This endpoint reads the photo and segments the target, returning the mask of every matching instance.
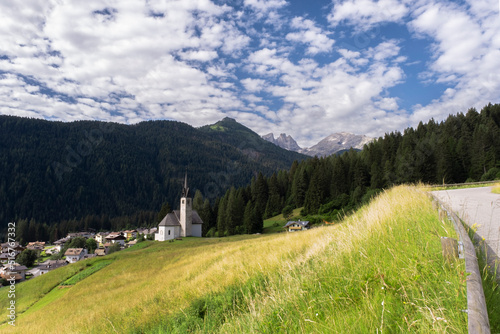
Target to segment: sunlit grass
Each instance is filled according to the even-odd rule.
[[[466,308],[464,267],[461,263],[445,264],[441,255],[440,236],[454,236],[453,227],[440,222],[429,199],[417,189],[402,186],[383,194],[370,205],[340,224],[316,228],[305,232],[203,239],[188,238],[172,243],[150,242],[150,247],[111,254],[113,262],[40,306],[19,316],[14,332],[56,333],[147,332],[221,332],[225,333],[260,332],[316,333],[349,332],[467,332],[466,314],[460,311]],[[79,271],[86,264],[78,263],[50,276],[20,284],[17,288],[25,293],[21,305],[25,308],[39,300],[53,287]],[[6,296],[0,295],[0,305],[5,316]],[[44,292],[36,293],[40,286]]]
[[[500,183],[496,184],[495,185],[492,189],[492,193],[499,194],[500,194]]]

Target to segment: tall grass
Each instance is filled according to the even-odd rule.
[[[467,332],[466,314],[460,311],[466,309],[464,268],[460,262],[445,264],[441,255],[440,236],[454,236],[453,227],[440,222],[429,199],[415,188],[399,187],[384,194],[341,224],[317,228],[305,232],[209,239],[188,238],[172,243],[152,243],[149,247],[135,251],[119,252],[112,255],[113,262],[72,287],[65,293],[38,309],[20,316],[13,331],[42,333],[155,332],[159,333],[210,332],[238,333],[245,332],[394,332]],[[35,289],[37,285],[26,281],[24,291]],[[5,301],[6,296],[0,295],[0,304]],[[38,282],[45,284],[42,276]]]

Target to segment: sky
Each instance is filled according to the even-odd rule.
[[[262,135],[286,133],[295,138],[301,147],[308,147],[334,132],[348,132],[375,137],[434,119],[438,121],[473,107],[479,110],[487,104],[500,102],[500,0],[431,1],[427,0],[166,0],[84,0],[1,0],[0,5],[0,114],[61,121],[98,120],[133,124],[147,120],[177,120],[197,127],[214,123],[225,117],[231,117]]]

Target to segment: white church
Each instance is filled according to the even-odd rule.
[[[189,196],[189,189],[187,186],[187,173],[186,171],[184,186],[180,202],[180,210],[175,210],[172,212],[167,214],[159,224],[158,229],[158,233],[155,233],[155,241],[164,241],[176,238],[193,236],[194,237],[202,237],[202,226],[203,222],[196,210],[192,210],[192,200]]]

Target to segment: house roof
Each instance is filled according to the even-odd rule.
[[[309,223],[309,221],[302,221],[298,220],[300,221],[291,221],[287,222],[287,224],[283,227],[285,228],[289,226],[297,223],[298,224],[302,226],[302,227],[306,227]]]
[[[29,269],[26,266],[22,265],[14,265],[11,271],[14,272],[18,272]],[[9,266],[8,268],[10,268]]]
[[[180,212],[179,210],[175,210],[171,213],[167,214],[164,218],[160,223],[159,226],[180,226]],[[192,224],[203,224],[203,222],[196,210],[192,210]]]
[[[105,249],[96,249],[95,252],[95,254],[99,256],[103,256],[107,254],[106,253]]]
[[[0,277],[5,279],[7,280],[11,280],[13,276],[15,280],[15,281],[19,281],[22,280],[22,276],[18,274],[11,275],[7,274],[0,274]]]
[[[68,248],[64,255],[67,256],[80,256],[82,254],[83,250],[83,248]]]
[[[121,234],[117,234],[111,235],[111,234],[104,238],[107,240],[126,240],[126,237]]]

